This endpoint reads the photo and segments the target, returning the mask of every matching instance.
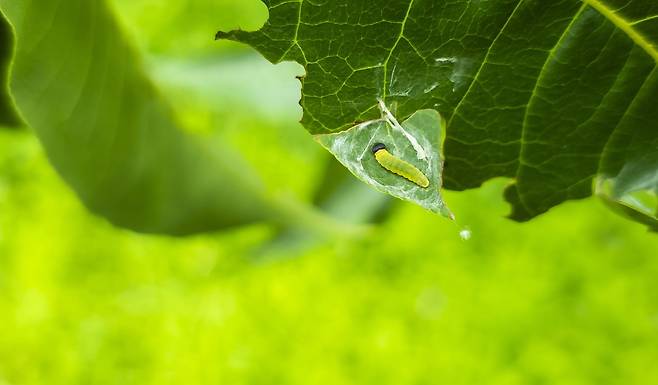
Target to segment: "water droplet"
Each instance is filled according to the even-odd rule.
[[[466,228],[463,228],[459,233],[460,236],[462,240],[470,240],[472,233],[470,229]]]

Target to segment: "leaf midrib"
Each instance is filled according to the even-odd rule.
[[[586,4],[595,9],[633,40],[633,42],[643,49],[648,55],[652,57],[654,61],[658,64],[658,48],[654,47],[648,39],[633,27],[633,24],[617,14],[602,2],[598,0],[581,0]]]

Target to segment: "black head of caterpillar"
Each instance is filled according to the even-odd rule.
[[[412,182],[421,187],[425,188],[429,186],[429,180],[420,170],[411,164],[401,159],[394,156],[386,150],[386,146],[382,143],[376,143],[371,150],[377,161],[383,168]]]
[[[378,152],[380,150],[385,150],[386,148],[386,146],[382,143],[376,143],[372,148],[372,153],[374,154]]]

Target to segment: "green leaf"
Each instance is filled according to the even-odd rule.
[[[309,213],[291,203],[271,199],[250,169],[220,144],[205,142],[200,138],[186,133],[178,124],[172,111],[146,75],[134,50],[123,36],[105,2],[100,0],[52,0],[35,2],[0,0],[0,9],[11,25],[17,45],[10,80],[10,89],[22,116],[38,135],[53,165],[78,194],[87,206],[116,224],[140,231],[177,234],[185,234],[251,223],[262,220],[291,221],[304,215],[317,222]]]
[[[19,126],[21,122],[15,109],[8,88],[8,78],[7,78],[13,47],[10,26],[0,13],[0,126],[14,127]]]
[[[433,110],[422,110],[415,113],[401,124],[404,131],[397,129],[383,118],[363,123],[339,133],[316,135],[316,139],[335,156],[346,167],[359,178],[379,190],[401,199],[413,202],[429,210],[453,218],[441,196],[443,161],[436,149],[441,147],[443,139],[442,126],[443,122],[439,114]],[[389,152],[399,158],[411,163],[429,179],[430,185],[424,188],[383,168],[376,160],[371,150],[378,143],[384,144]],[[412,136],[422,148],[428,157],[420,160],[417,150],[405,134]]]
[[[600,188],[597,193],[604,203],[609,206],[612,210],[630,219],[648,227],[650,231],[658,232],[658,196],[656,191],[646,190],[639,190],[620,195],[616,191],[617,187],[614,179],[603,179],[600,183]]]
[[[658,136],[655,130],[655,123],[658,119],[658,112],[655,99],[657,95],[654,91],[658,86],[658,76],[653,75],[644,85],[638,94],[637,98],[630,104],[626,113],[606,145],[600,168],[600,174],[597,186],[597,193],[609,205],[615,207],[623,214],[638,222],[645,224],[654,231],[658,231]]]
[[[645,129],[651,144],[658,136],[657,112],[638,106],[655,103],[658,87],[656,65],[658,58],[658,3],[653,0],[499,0],[495,1],[375,0],[338,0],[327,2],[263,0],[269,10],[269,21],[257,32],[219,32],[216,37],[249,43],[272,62],[295,61],[306,67],[301,104],[304,109],[303,124],[311,134],[337,133],[378,117],[377,98],[383,99],[387,105],[397,104],[400,121],[423,109],[437,109],[447,120],[444,179],[448,188],[460,190],[480,186],[485,180],[500,176],[514,178],[505,195],[513,207],[512,219],[527,220],[566,200],[591,196],[593,181],[616,136]],[[648,145],[639,149],[643,155],[658,152],[658,148]],[[645,126],[631,126],[628,119],[641,119]]]

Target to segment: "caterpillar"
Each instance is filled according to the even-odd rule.
[[[386,150],[386,146],[382,143],[377,143],[371,148],[375,158],[380,165],[387,170],[404,178],[416,184],[421,187],[426,188],[429,186],[429,180],[418,168],[407,162],[394,156]]]

